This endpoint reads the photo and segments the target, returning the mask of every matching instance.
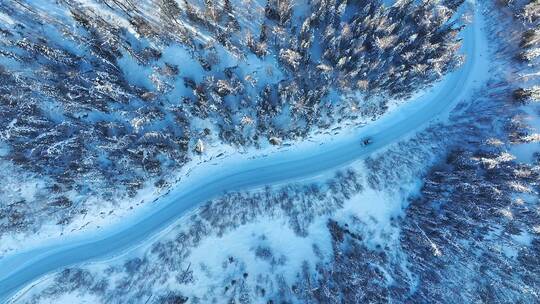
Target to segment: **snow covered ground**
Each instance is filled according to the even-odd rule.
[[[365,104],[355,110],[368,112],[355,114],[356,119],[345,119],[326,128],[316,128],[308,134],[306,142],[298,146],[298,140],[284,139],[282,147],[275,147],[263,140],[257,144],[260,149],[239,147],[221,144],[215,135],[205,139],[206,147],[204,156],[189,152],[190,162],[183,164],[179,170],[172,173],[166,187],[155,186],[157,180],[145,174],[144,187],[131,197],[121,196],[120,185],[112,195],[114,199],[110,201],[96,193],[73,190],[63,193],[65,198],[77,207],[68,218],[59,217],[57,210],[43,223],[29,224],[31,232],[21,228],[0,235],[0,256],[23,248],[31,248],[46,240],[63,239],[68,236],[102,229],[153,208],[155,204],[147,204],[171,189],[170,184],[177,184],[182,177],[190,176],[192,170],[204,162],[212,165],[223,160],[226,155],[231,163],[247,158],[260,158],[278,151],[293,150],[300,155],[323,143],[328,147],[344,139],[343,145],[358,141],[358,126],[364,125],[380,115],[376,98],[372,106]],[[80,5],[101,12],[105,20],[116,26],[126,29],[129,43],[134,46],[122,51],[122,55],[118,60],[118,67],[128,82],[151,91],[163,83],[154,84],[155,74],[150,67],[142,64],[139,57],[128,54],[153,45],[149,40],[140,36],[135,27],[122,12],[92,1],[80,1]],[[241,78],[255,75],[260,81],[251,89],[251,95],[258,95],[264,83],[276,83],[284,78],[279,69],[271,69],[278,65],[276,56],[267,56],[262,59],[252,54],[241,60],[228,50],[219,46],[217,55],[221,60],[213,70],[239,67]],[[8,162],[4,162],[7,183],[0,191],[6,193],[6,197],[13,201],[26,200],[25,210],[35,202],[41,203],[51,196],[48,188],[53,182],[37,174],[30,174],[14,167]],[[50,12],[51,24],[42,30],[51,39],[50,44],[60,46],[78,56],[87,56],[93,51],[87,46],[73,41],[84,38],[83,34],[75,31],[75,36],[65,40],[61,27],[55,28],[57,22],[64,22],[70,27],[76,27],[67,9],[50,1],[27,1],[39,13]],[[160,59],[155,63],[160,69],[167,63],[182,66],[181,75],[170,84],[175,88],[166,94],[166,100],[175,102],[183,96],[192,94],[185,84],[185,76],[201,82],[205,72],[184,47],[174,45],[163,48]],[[239,13],[252,12],[251,16],[240,16],[239,22],[255,32],[262,20],[264,3],[247,1],[245,9]],[[399,113],[408,113],[420,107],[429,95],[419,98],[425,92],[419,92],[411,99],[418,99],[414,105],[402,109],[399,105],[405,101],[398,99],[386,102],[390,113],[399,108]],[[214,134],[219,134],[213,120],[191,117],[190,122],[195,130],[209,129]],[[214,39],[207,31],[188,22],[180,22],[202,42]],[[147,121],[139,116],[129,120],[133,128],[142,132],[163,127],[161,121],[155,126],[146,126]],[[347,99],[343,104],[355,104],[365,96],[354,92],[345,96],[333,92],[329,98],[338,100]],[[47,112],[57,120],[67,113],[59,103],[50,102]],[[92,110],[88,115],[88,120],[115,119],[116,114],[106,114]],[[84,185],[95,181],[96,176],[91,175],[83,177]],[[49,211],[41,209],[28,210],[28,214],[38,215]],[[101,153],[98,159],[103,163],[112,163]],[[17,123],[15,119],[8,125],[7,135]],[[7,145],[3,145],[0,154],[10,153]],[[404,114],[394,115],[385,120],[403,118]],[[295,18],[307,12],[301,12],[301,5],[296,3],[300,10]],[[14,27],[10,17],[5,16],[7,23]],[[154,11],[149,10],[150,19],[155,18]],[[6,57],[10,64],[18,63]],[[202,165],[200,172],[206,171]],[[92,157],[85,157],[86,162]]]
[[[314,178],[313,172],[324,171],[339,165],[347,164],[361,155],[365,155],[414,131],[432,119],[435,113],[446,113],[454,104],[462,99],[466,99],[469,89],[463,89],[475,85],[473,81],[463,81],[463,78],[480,81],[484,77],[484,73],[481,55],[486,55],[479,26],[480,20],[476,20],[466,33],[465,48],[470,56],[464,67],[437,86],[434,90],[418,98],[417,102],[409,104],[378,121],[364,128],[354,136],[341,138],[321,147],[313,157],[309,154],[319,143],[309,143],[303,144],[293,150],[274,153],[265,156],[265,164],[261,167],[260,160],[251,156],[249,161],[232,158],[221,160],[219,166],[198,166],[187,181],[179,183],[176,189],[152,206],[153,211],[144,207],[139,216],[135,216],[140,223],[149,222],[143,217],[156,218],[156,214],[167,214],[167,220],[156,220],[160,225],[151,224],[150,227],[162,227],[178,216],[178,212],[171,212],[171,207],[186,209],[186,205],[174,204],[177,195],[212,176],[217,181],[222,180],[223,171],[228,173],[223,176],[236,176],[229,170],[222,170],[228,166],[232,168],[240,168],[240,172],[255,172],[260,176],[263,171],[268,179],[261,179],[256,182],[257,187],[263,186],[274,179],[275,174],[279,174],[279,183],[283,183],[289,179],[295,179],[299,176]],[[130,223],[124,222],[108,228],[103,232],[94,234],[99,243],[113,245],[124,249],[130,240],[138,239],[134,231],[144,238],[155,228],[140,230],[141,226],[134,226]],[[229,183],[217,187],[213,193],[217,194],[222,191],[253,184],[253,179],[247,184],[245,176],[237,179],[227,179]],[[74,238],[72,244],[80,244],[85,248],[90,245],[94,250],[91,254],[95,256],[100,251],[108,254],[112,253],[111,248],[102,248],[87,242],[88,232],[84,237]],[[362,149],[358,143],[361,134],[373,134],[375,144]],[[18,264],[16,254],[2,260],[3,265],[9,265],[13,266]],[[46,262],[43,269],[54,267],[56,263],[61,262],[64,266],[68,255],[63,255],[62,261],[58,260],[54,263]],[[116,235],[122,235],[122,241],[117,240],[113,242],[103,237],[111,234]],[[453,96],[452,100],[446,103],[437,102],[441,96]],[[43,255],[31,250],[29,254],[35,257],[41,256],[45,258],[49,255],[45,250]],[[285,171],[278,166],[285,166],[292,167],[294,163],[294,170]],[[62,252],[62,247],[55,246],[53,252],[57,254]],[[283,172],[292,172],[290,178],[283,178]],[[341,153],[353,155],[345,157],[335,157]],[[21,253],[18,257],[28,257],[27,253]],[[196,193],[193,202],[200,201]],[[301,159],[308,159],[309,162],[301,163]],[[402,124],[404,120],[410,121],[408,125]],[[206,197],[208,197],[208,187],[205,187]],[[313,167],[314,162],[318,164],[320,168]],[[14,275],[19,275],[23,272],[17,271]],[[77,259],[82,259],[81,255],[77,254]],[[73,259],[75,255],[69,255],[69,259]],[[388,212],[393,213],[389,211],[381,214],[388,216]],[[455,95],[451,92],[462,92]],[[68,243],[63,239],[62,244]],[[287,162],[282,161],[287,158]]]
[[[293,303],[320,302],[406,301],[429,302],[434,299],[497,302],[538,299],[534,276],[537,267],[540,229],[538,225],[538,155],[533,155],[538,146],[527,143],[510,144],[506,137],[506,125],[510,120],[511,130],[530,130],[518,140],[535,142],[534,134],[538,132],[538,107],[527,104],[523,114],[507,119],[517,111],[503,91],[511,88],[504,73],[496,73],[509,62],[495,62],[497,43],[492,40],[489,47],[484,35],[501,35],[492,23],[487,31],[480,31],[489,21],[482,18],[479,7],[470,28],[466,31],[464,48],[469,55],[463,69],[451,75],[426,94],[359,130],[316,135],[313,142],[291,143],[261,151],[249,151],[218,157],[192,168],[169,194],[129,216],[134,222],[117,223],[96,233],[45,242],[32,251],[19,253],[0,260],[4,270],[13,267],[7,277],[0,273],[0,282],[30,281],[41,274],[49,273],[17,293],[16,300],[23,303],[96,302],[121,303],[204,303],[288,301]],[[359,138],[372,135],[375,143],[361,149]],[[191,190],[192,205],[179,204]],[[150,223],[149,218],[159,218],[160,225]],[[222,180],[228,181],[222,186],[213,186]],[[60,272],[50,272],[57,268],[68,267]],[[214,195],[197,194],[212,190]],[[468,39],[474,33],[474,45]]]

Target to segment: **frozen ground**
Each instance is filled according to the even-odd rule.
[[[321,149],[333,158],[325,164],[341,164],[340,174],[321,165],[321,159],[309,153],[319,146],[318,141],[302,144],[298,151],[294,146],[276,149],[263,158],[269,162],[250,167],[252,154],[234,156],[223,162],[226,166],[256,170],[259,175],[271,176],[273,171],[264,165],[274,164],[281,177],[288,167],[297,169],[288,181],[261,180],[237,178],[211,162],[192,171],[190,181],[180,181],[178,187],[154,205],[165,209],[183,192],[199,182],[231,176],[225,195],[218,186],[214,197],[199,197],[203,205],[167,218],[172,224],[149,238],[140,236],[144,242],[121,254],[70,267],[44,276],[19,292],[15,301],[26,303],[56,303],[60,301],[122,303],[290,302],[294,303],[431,302],[435,301],[494,302],[538,301],[539,239],[538,185],[539,165],[534,145],[538,110],[536,105],[525,105],[522,114],[509,96],[518,66],[501,58],[509,58],[503,37],[510,35],[508,19],[501,19],[501,24],[492,24],[495,19],[481,20],[477,10],[472,28],[482,35],[473,57],[469,56],[462,71],[479,65],[467,80],[451,75],[431,93],[404,108],[410,111],[396,112],[347,136],[334,138],[331,146],[322,145]],[[55,251],[29,260],[35,266],[27,272],[48,272],[39,261],[68,265],[70,257],[61,255],[73,249],[66,246],[57,250],[62,262],[54,258]],[[374,146],[360,150],[357,139],[364,134],[375,134]],[[123,232],[104,230],[92,236],[99,240],[91,248],[99,252],[100,237],[110,238]],[[449,78],[471,86],[466,90],[459,85],[447,92]],[[359,160],[336,159],[338,154],[350,152]],[[438,103],[440,96],[454,96],[448,105]],[[81,237],[74,250],[83,255],[84,241]],[[149,212],[137,216],[138,221],[159,214]],[[22,253],[12,259],[13,265],[26,258]],[[432,119],[434,108],[440,111],[437,121]],[[483,32],[479,31],[485,21],[490,26]],[[131,223],[112,227],[130,229]],[[122,249],[122,242],[115,242],[116,249]],[[472,46],[465,39],[465,50]],[[483,35],[490,37],[489,47]]]
[[[400,105],[405,97],[437,80],[459,63],[454,52],[459,45],[453,36],[458,30],[449,30],[438,48],[413,48],[408,33],[402,42],[408,49],[406,57],[415,59],[414,52],[419,51],[427,62],[410,62],[425,67],[436,63],[434,76],[424,70],[420,78],[417,69],[410,68],[400,72],[400,90],[379,78],[396,75],[386,65],[374,66],[370,76],[376,84],[373,89],[397,91],[382,98],[369,99],[340,75],[351,72],[348,64],[343,66],[344,72],[328,71],[328,63],[325,73],[292,73],[286,66],[298,64],[280,58],[280,49],[292,48],[298,38],[315,54],[325,47],[312,42],[310,36],[319,37],[321,28],[295,38],[301,21],[324,24],[325,20],[313,21],[317,14],[308,18],[308,6],[298,4],[278,12],[280,16],[291,8],[291,20],[274,28],[291,34],[291,42],[279,41],[257,44],[270,45],[265,56],[246,50],[244,38],[260,29],[262,33],[277,22],[266,20],[264,2],[245,1],[231,14],[224,5],[208,9],[208,3],[182,3],[180,8],[187,11],[190,5],[193,11],[173,20],[164,8],[175,1],[158,1],[159,10],[148,8],[153,2],[142,2],[131,12],[125,9],[132,1],[79,1],[64,3],[49,1],[8,2],[1,5],[3,19],[7,21],[2,28],[3,44],[2,61],[5,65],[6,96],[31,109],[31,116],[19,109],[7,108],[2,135],[3,179],[7,181],[0,189],[8,204],[1,214],[0,254],[32,246],[36,242],[97,230],[153,207],[150,203],[203,161],[219,162],[227,154],[234,163],[236,158],[257,157],[279,150],[293,149],[303,151],[296,143],[303,139],[314,140],[313,145],[305,145],[305,149],[346,135],[355,141],[356,128]],[[259,96],[267,87],[273,88],[268,96],[292,94],[277,112],[268,105],[277,102]],[[231,18],[242,26],[219,44],[215,38],[223,28],[232,29],[231,24],[219,24]],[[453,12],[434,10],[438,22],[448,21]],[[359,75],[381,54],[375,53],[354,75]],[[214,9],[225,15],[214,22],[201,22],[201,18],[213,18]],[[20,86],[28,86],[32,96],[14,94]],[[202,156],[192,150],[200,140],[206,145]],[[269,145],[270,136],[284,144],[278,148]],[[72,78],[53,79],[59,70]],[[379,3],[374,1],[371,14],[384,20],[374,8]],[[342,12],[344,6],[339,7],[344,20],[350,18],[350,12]],[[328,48],[341,53],[340,47],[333,42]],[[160,41],[151,35],[155,30],[162,35]],[[36,125],[44,124],[47,132],[38,131]],[[345,54],[324,55],[332,60]],[[178,111],[178,99],[187,104]],[[331,82],[339,77],[340,85],[331,86]],[[303,70],[315,69],[310,61]],[[47,20],[49,24],[42,28],[40,20]],[[434,25],[422,24],[426,29],[433,30]],[[437,61],[429,61],[433,56],[437,49]],[[198,107],[182,113],[194,103]],[[294,105],[296,112],[283,105]],[[50,78],[35,81],[45,74]],[[405,32],[412,25],[404,24]],[[320,98],[318,90],[326,91]],[[306,92],[296,97],[296,91]],[[232,134],[241,138],[226,138]]]
[[[346,164],[407,135],[424,125],[438,114],[445,115],[454,104],[462,99],[467,99],[467,95],[474,86],[485,77],[485,65],[481,55],[487,55],[481,32],[481,18],[477,13],[474,23],[464,32],[465,43],[464,50],[469,57],[462,69],[452,74],[432,91],[418,97],[416,102],[410,103],[403,108],[363,128],[353,137],[335,140],[329,145],[319,146],[315,154],[311,154],[309,147],[279,152],[265,157],[263,164],[259,159],[239,160],[222,160],[218,166],[204,168],[200,166],[189,176],[189,180],[182,182],[167,196],[152,206],[152,210],[143,210],[137,218],[136,225],[126,222],[110,227],[93,235],[97,242],[89,242],[88,233],[72,240],[53,243],[62,245],[45,245],[45,250],[37,249],[3,258],[2,264],[16,271],[4,273],[4,286],[8,291],[15,277],[24,278],[24,269],[46,273],[55,268],[87,259],[103,258],[101,252],[109,256],[114,252],[136,244],[175,218],[191,205],[173,203],[180,201],[196,203],[209,198],[224,191],[257,187],[273,183],[283,183],[290,179],[296,180],[300,177],[311,177],[332,168]],[[363,134],[373,137],[375,143],[362,149],[357,142]],[[202,181],[206,182],[206,186],[199,188],[195,187]],[[452,96],[452,99],[442,102],[444,96]],[[35,263],[27,262],[30,255]],[[23,265],[18,261],[26,261]]]

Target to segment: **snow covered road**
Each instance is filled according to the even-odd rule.
[[[293,180],[312,178],[325,172],[339,168],[365,157],[377,150],[396,142],[436,119],[444,120],[452,108],[460,101],[467,98],[475,87],[487,78],[487,55],[485,38],[481,31],[482,17],[477,11],[473,23],[462,32],[464,41],[463,51],[467,59],[462,67],[448,76],[431,90],[377,121],[351,134],[324,144],[304,144],[263,157],[254,158],[247,156],[226,158],[217,165],[205,164],[197,168],[172,191],[128,221],[98,232],[54,241],[32,249],[5,257],[0,260],[0,303],[4,303],[17,292],[39,278],[63,267],[105,259],[121,253],[142,243],[163,230],[188,211],[206,201],[222,194],[226,191],[247,190],[271,184],[278,184]],[[362,138],[367,136],[373,138],[373,143],[365,147],[360,144]]]

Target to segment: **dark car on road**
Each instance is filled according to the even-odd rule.
[[[367,146],[373,143],[373,139],[370,137],[366,137],[362,139],[362,144],[363,146]]]

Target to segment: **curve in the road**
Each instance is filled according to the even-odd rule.
[[[11,255],[0,260],[0,302],[4,303],[20,289],[39,278],[60,268],[107,257],[140,243],[169,225],[189,209],[226,191],[242,190],[312,176],[331,169],[343,166],[368,155],[376,150],[396,141],[433,120],[436,116],[446,113],[459,101],[465,98],[478,81],[484,80],[486,75],[485,40],[480,29],[481,17],[480,13],[475,13],[475,21],[463,31],[463,51],[467,57],[465,63],[459,70],[449,74],[437,89],[431,93],[420,97],[416,102],[421,106],[412,107],[411,115],[404,115],[398,111],[360,130],[356,137],[334,143],[329,147],[323,146],[308,153],[279,152],[264,159],[247,159],[240,162],[216,167],[211,174],[195,176],[190,180],[180,184],[176,190],[161,198],[152,211],[118,227],[85,238],[73,239]],[[373,143],[365,147],[360,146],[360,137],[368,135],[373,138]]]

